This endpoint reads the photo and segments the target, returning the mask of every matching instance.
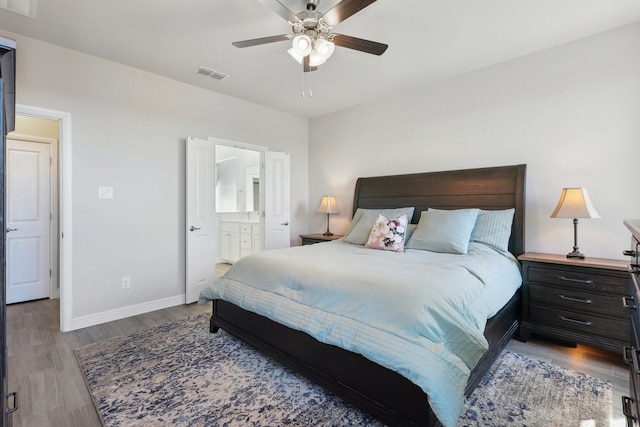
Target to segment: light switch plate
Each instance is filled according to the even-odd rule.
[[[104,186],[102,187],[98,187],[98,198],[101,199],[113,199],[113,187],[108,187]]]

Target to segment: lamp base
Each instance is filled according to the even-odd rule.
[[[327,214],[327,228],[325,233],[323,233],[323,236],[333,236],[333,233],[330,232],[329,227],[329,218],[330,214],[328,212]]]
[[[584,255],[577,250],[575,250],[567,254],[567,258],[582,259],[586,258],[585,257]]]
[[[573,221],[574,231],[574,240],[573,251],[567,254],[567,258],[574,259],[583,259],[586,257],[581,253],[579,251],[577,236],[577,231],[578,219],[574,217]]]

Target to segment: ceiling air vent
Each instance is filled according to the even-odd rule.
[[[197,74],[217,80],[221,81],[222,80],[223,80],[230,76],[228,75],[220,72],[201,66],[193,71]]]

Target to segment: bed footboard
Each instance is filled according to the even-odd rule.
[[[428,404],[426,394],[416,385],[404,377],[359,355],[340,348],[319,342],[304,332],[294,330],[257,314],[249,312],[223,300],[214,300],[210,328],[213,333],[221,328],[247,342],[276,360],[392,426],[441,426]],[[485,334],[490,344],[490,350],[485,354],[472,372],[465,393],[468,397],[490,367],[519,326],[519,293],[501,311],[488,322]]]

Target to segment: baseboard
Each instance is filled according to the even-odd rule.
[[[185,294],[152,301],[120,308],[90,315],[72,318],[70,331],[108,322],[122,319],[140,314],[184,304],[185,300]]]

